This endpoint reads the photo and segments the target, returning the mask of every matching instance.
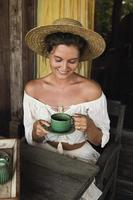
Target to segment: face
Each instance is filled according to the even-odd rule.
[[[72,74],[73,74],[75,70],[78,66],[79,62],[79,51],[75,46],[71,45],[69,46],[61,44],[56,47],[55,46],[51,52],[50,51],[49,59],[52,71],[56,76],[57,77],[61,79],[64,79],[68,77]]]

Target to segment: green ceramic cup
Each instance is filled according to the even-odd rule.
[[[54,132],[58,132],[60,133],[67,132],[72,128],[73,122],[72,117],[70,115],[63,113],[55,113],[57,114],[53,114],[51,117],[51,127]]]
[[[2,151],[0,151],[0,184],[3,184],[7,182],[10,178],[10,157],[6,152]]]

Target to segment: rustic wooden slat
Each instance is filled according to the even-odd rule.
[[[24,77],[23,75],[23,80],[24,86],[28,80],[33,79],[34,76],[35,78],[36,68],[36,61],[35,63],[36,58],[34,53],[29,49],[25,43],[25,39],[24,39],[27,32],[32,28],[36,26],[37,16],[37,0],[23,0],[22,4],[23,4],[22,10],[23,14],[23,23],[22,36],[23,44],[22,42],[23,54],[23,71]]]
[[[1,0],[0,3],[0,25],[1,29],[0,34],[0,130],[3,131],[8,132],[8,126],[10,118],[10,80],[9,75],[10,77],[9,69],[10,63],[9,58],[10,54],[9,29],[9,15],[8,10],[9,7],[8,0]]]
[[[133,147],[128,145],[124,145],[121,151],[119,163],[119,177],[124,177],[122,178],[129,181],[133,181],[133,175],[132,171],[133,167],[133,161],[132,157],[133,151]]]
[[[34,9],[36,9],[34,4],[35,0],[33,1],[12,0],[9,5],[9,9],[10,29],[10,46],[11,50],[10,55],[10,84],[11,112],[10,131],[10,135],[20,137],[18,134],[22,119],[22,103],[24,86],[26,81],[31,77],[33,78],[33,74],[34,68],[33,63],[35,63],[33,57],[28,55],[27,50],[25,54],[25,44],[24,40],[25,32],[27,32],[27,29],[30,29],[29,25],[34,24]]]
[[[130,199],[133,199],[133,172],[132,174],[133,168],[133,161],[132,157],[133,153],[133,131],[131,130],[123,130],[122,137],[122,148],[120,154],[119,165],[118,169],[117,186],[116,190],[117,192],[117,198],[121,197],[123,199],[121,200],[125,200],[126,196]]]
[[[1,29],[0,34],[0,99],[0,135],[9,136],[9,122],[10,124],[10,131],[16,133],[13,135],[18,136],[19,131],[21,127],[20,124],[22,121],[22,101],[24,85],[25,85],[27,81],[33,78],[35,70],[34,54],[26,47],[24,39],[25,35],[27,31],[35,26],[36,16],[37,0],[6,0],[0,0],[0,25]]]
[[[118,179],[117,182],[117,199],[115,200],[126,200],[124,199],[132,200],[133,198],[133,193],[132,189],[133,187],[133,183],[131,182],[126,181],[124,180]]]
[[[17,135],[18,127],[17,128],[20,118],[21,120],[22,114],[22,89],[23,81],[22,76],[23,78],[22,65],[22,1],[14,0],[9,2],[9,9],[10,29],[10,46],[11,50],[10,55],[10,86],[11,110],[11,117],[10,128],[10,132]],[[15,128],[15,124],[16,126],[16,131]]]

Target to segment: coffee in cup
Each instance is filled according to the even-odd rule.
[[[51,117],[51,127],[54,132],[60,132],[58,133],[67,132],[72,128],[72,121],[73,121],[71,116],[65,113],[55,113],[57,114],[53,114]]]

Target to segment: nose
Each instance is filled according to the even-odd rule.
[[[68,64],[66,61],[64,61],[61,67],[62,70],[65,71],[67,70]]]

